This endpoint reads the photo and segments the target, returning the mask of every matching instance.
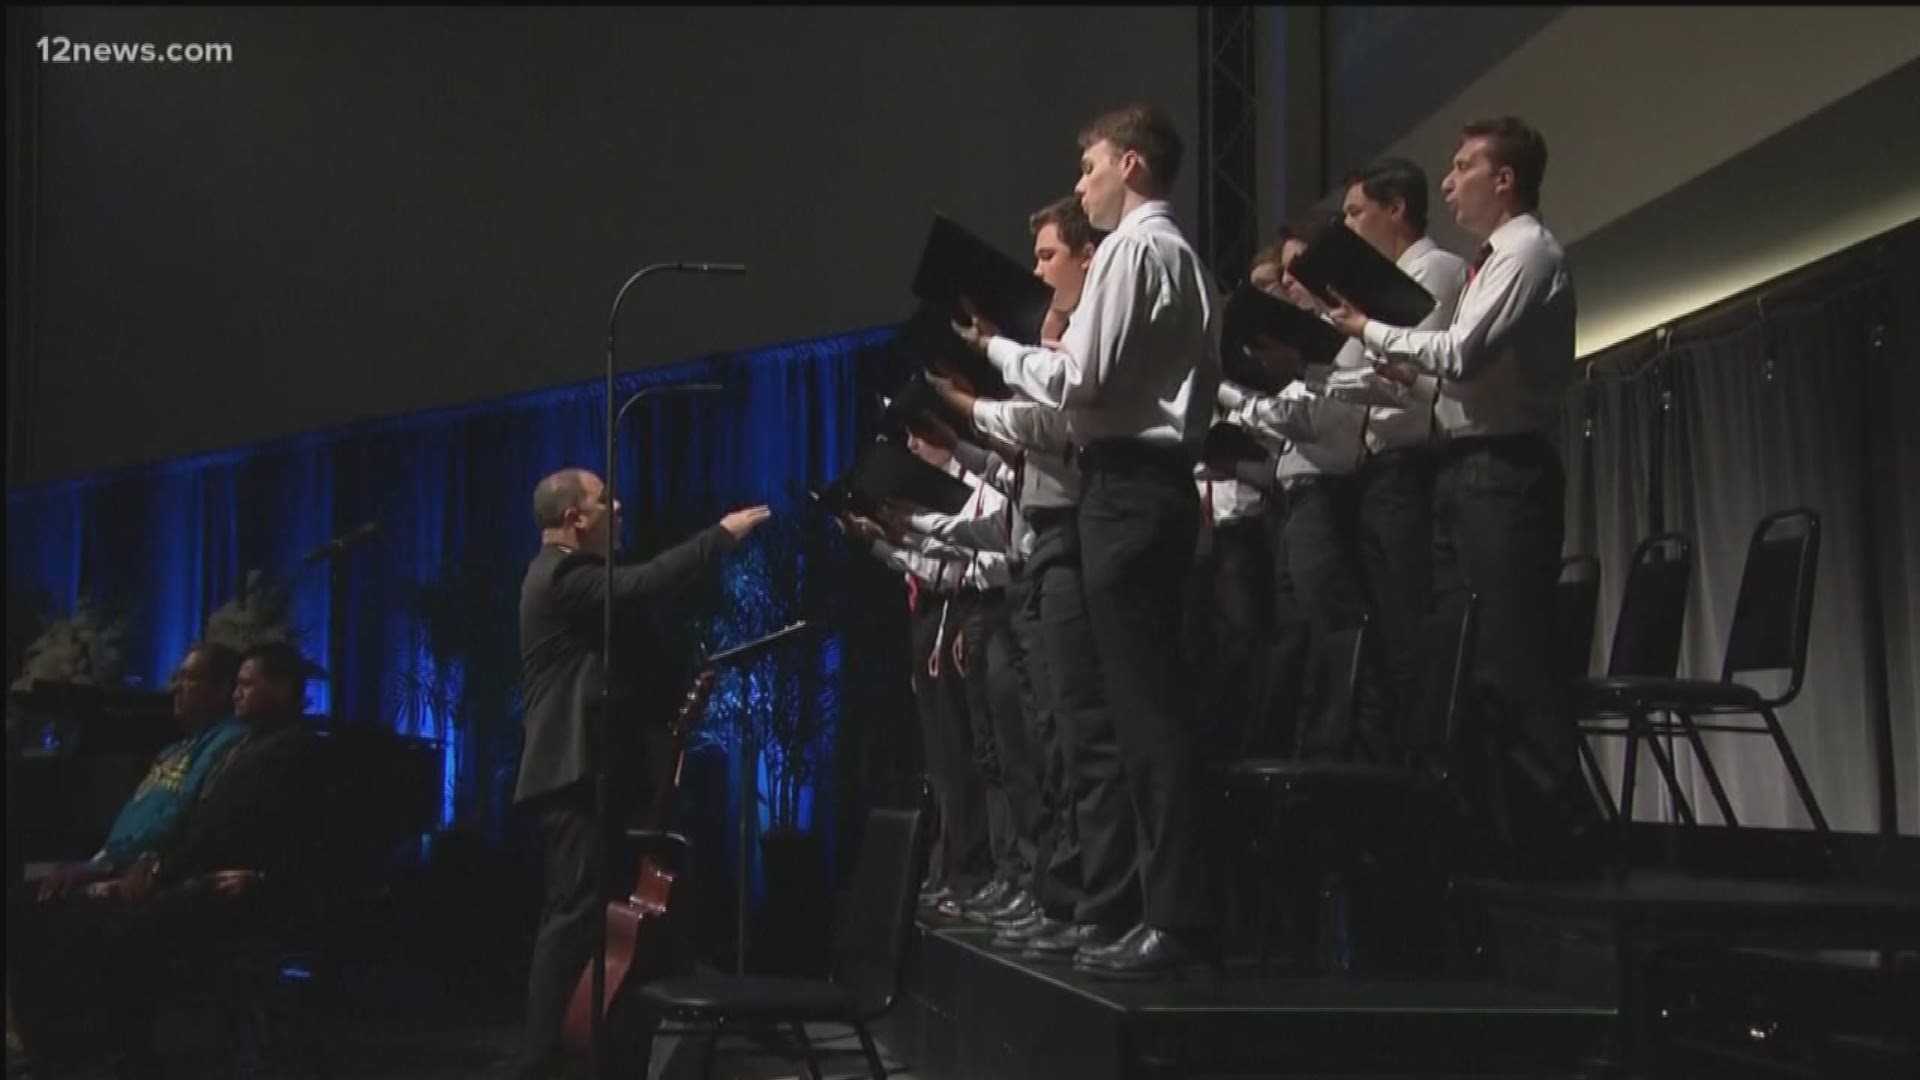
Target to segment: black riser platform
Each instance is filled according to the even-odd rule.
[[[887,1043],[919,1076],[941,1080],[1061,1080],[1071,1078],[1254,1077],[1574,1076],[1606,1046],[1614,1017],[1606,1007],[1580,1006],[1538,993],[1473,984],[1359,982],[1354,980],[1256,978],[1234,972],[1216,983],[1100,984],[1078,978],[1063,966],[1024,965],[992,954],[980,931],[920,931],[910,996],[885,1026]]]

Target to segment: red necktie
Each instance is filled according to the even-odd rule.
[[[1478,250],[1470,265],[1468,283],[1472,282],[1481,268],[1491,255],[1493,250],[1490,242],[1482,245]]]

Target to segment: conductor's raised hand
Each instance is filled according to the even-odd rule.
[[[763,504],[730,512],[719,521],[720,526],[728,532],[735,541],[742,540],[758,526],[769,518],[771,513],[769,507]]]

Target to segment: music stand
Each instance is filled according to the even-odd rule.
[[[740,751],[738,850],[736,872],[737,878],[736,973],[745,974],[750,817],[757,805],[758,793],[754,770],[755,747],[747,710],[742,708],[737,728]],[[734,665],[742,660],[756,658],[774,644],[812,628],[812,624],[803,619],[770,634],[727,649],[706,658],[700,666],[705,670]]]

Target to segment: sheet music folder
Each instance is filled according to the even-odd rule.
[[[1053,298],[1052,289],[1034,275],[1029,267],[1010,257],[944,215],[935,214],[912,284],[912,292],[958,322],[967,318],[960,302],[965,296],[1004,335],[1026,344],[1038,344],[1044,319]]]
[[[1307,364],[1330,364],[1348,339],[1344,334],[1316,315],[1264,292],[1249,284],[1243,284],[1229,297],[1222,315],[1221,355],[1224,375],[1231,381],[1266,394],[1278,394],[1285,382],[1259,361],[1247,355],[1246,347],[1262,334],[1297,350]]]
[[[831,511],[852,510],[866,514],[887,501],[902,501],[942,513],[953,514],[962,511],[974,491],[963,482],[921,460],[901,444],[883,438],[875,441],[862,452],[850,472],[814,496]]]
[[[1012,391],[996,368],[986,358],[969,347],[958,337],[944,308],[934,303],[922,303],[903,325],[892,344],[894,349],[911,364],[927,369],[960,374],[977,395],[997,399],[1011,398]]]
[[[881,420],[881,431],[904,438],[906,431],[924,429],[923,418],[937,419],[955,433],[965,435],[973,429],[971,418],[962,415],[935,391],[922,372],[916,371],[884,404]]]
[[[1331,226],[1294,259],[1289,274],[1328,305],[1336,303],[1332,293],[1337,290],[1372,319],[1394,326],[1414,327],[1434,309],[1435,298],[1384,255],[1341,223]]]
[[[1240,461],[1261,461],[1267,459],[1267,451],[1251,435],[1238,425],[1225,422],[1216,422],[1209,429],[1204,441],[1201,460],[1208,463],[1232,463]]]

